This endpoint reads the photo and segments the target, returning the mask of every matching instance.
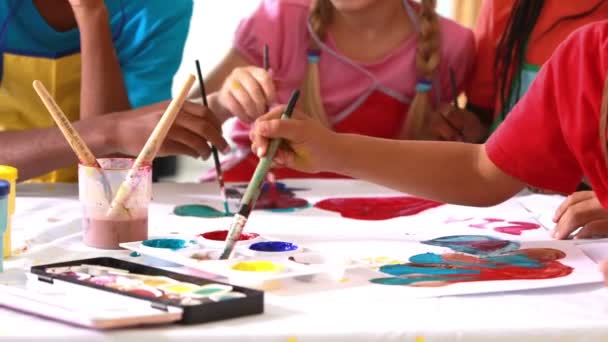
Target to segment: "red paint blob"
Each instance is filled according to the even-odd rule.
[[[199,235],[205,239],[209,240],[218,241],[225,241],[227,237],[228,233],[228,230],[216,230],[218,231],[213,231],[204,233]],[[242,233],[239,238],[239,241],[243,241],[255,239],[255,238],[259,237],[259,234],[255,233]]]
[[[155,298],[160,296],[150,290],[142,289],[133,289],[128,291],[129,292],[133,294],[142,296]]]
[[[494,228],[494,230],[500,232],[512,235],[521,235],[523,231],[537,229],[541,227],[539,224],[527,222],[509,221],[510,226],[505,226]]]
[[[528,230],[532,230],[537,229],[541,227],[539,224],[530,222],[516,221],[506,221],[502,219],[492,218],[484,218],[485,223],[472,224],[468,226],[472,228],[486,229],[494,223],[505,222],[507,225],[502,226],[493,228],[493,230],[499,232],[512,235],[521,235],[523,231]]]
[[[343,217],[362,220],[384,220],[404,216],[410,216],[443,205],[443,203],[428,200],[414,197],[370,197],[368,198],[334,198],[321,201],[315,204],[315,207],[325,210],[332,211],[340,213]]]

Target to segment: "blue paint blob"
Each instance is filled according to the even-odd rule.
[[[298,246],[294,244],[289,242],[277,241],[267,241],[263,242],[253,243],[249,248],[254,251],[267,252],[287,252],[297,250]]]
[[[514,251],[520,249],[520,244],[514,241],[504,240],[489,236],[481,235],[458,235],[454,236],[449,236],[420,242],[424,244],[449,248],[456,252],[466,253],[466,254],[482,256],[497,254]]]
[[[142,255],[139,253],[134,251],[128,255],[132,256],[130,257],[139,257]]]
[[[143,241],[142,244],[147,247],[166,249],[177,250],[189,247],[195,244],[195,241],[189,241],[180,239],[165,238],[167,239],[152,239]]]

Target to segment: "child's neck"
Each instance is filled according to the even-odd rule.
[[[329,27],[329,32],[338,48],[346,57],[359,62],[373,62],[388,54],[401,44],[405,38],[414,32],[413,25],[403,5],[403,0],[380,0],[366,8],[359,11],[342,12],[338,11],[334,13],[332,22]]]
[[[77,27],[77,23],[73,12],[71,6],[67,0],[33,0],[34,5],[38,10],[40,14],[48,24],[50,26],[58,32],[65,32]]]

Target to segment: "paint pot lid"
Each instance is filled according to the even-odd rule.
[[[10,192],[10,183],[6,180],[0,179],[0,196],[7,196]]]

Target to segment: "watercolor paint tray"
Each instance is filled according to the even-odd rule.
[[[69,314],[66,306],[57,303],[29,289],[3,288],[0,292],[3,305],[27,312],[78,325],[100,329],[118,328],[128,326],[170,323],[193,324],[203,323],[263,313],[264,309],[264,292],[248,288],[168,271],[144,265],[111,258],[93,258],[31,267],[32,281],[53,289],[66,291],[66,299],[81,294],[85,299],[79,303],[82,307],[71,307],[71,310],[82,310],[80,315]],[[92,299],[101,297],[106,301],[121,303],[130,303],[124,313],[117,309],[110,316],[95,312],[95,305],[87,305]],[[82,316],[87,316],[89,320],[78,320]],[[139,306],[139,311],[130,310]]]
[[[250,249],[252,244],[248,242],[238,242],[233,257],[228,260],[217,260],[222,251],[220,245],[199,243],[195,240],[184,239],[191,243],[187,246],[179,249],[153,248],[144,245],[142,241],[120,244],[121,247],[138,253],[174,263],[225,278],[231,283],[257,288],[269,289],[275,286],[266,283],[272,281],[291,278],[308,281],[317,275],[328,275],[332,278],[341,278],[347,269],[362,267],[372,267],[379,266],[367,261],[334,256],[328,256],[298,245],[294,250],[283,252],[257,252]],[[260,236],[257,242],[273,242]]]

